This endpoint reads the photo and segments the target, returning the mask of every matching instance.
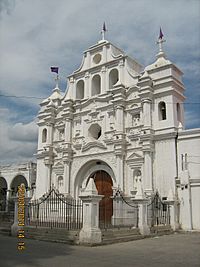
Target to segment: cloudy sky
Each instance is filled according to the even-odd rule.
[[[39,108],[39,103],[50,94],[54,84],[54,76],[49,70],[50,66],[59,66],[61,79],[60,87],[63,92],[66,88],[66,77],[81,64],[83,51],[100,40],[100,32],[103,22],[106,21],[108,30],[107,39],[122,49],[129,55],[133,57],[145,66],[153,62],[158,49],[155,43],[158,36],[159,29],[161,25],[166,41],[164,48],[168,58],[184,71],[184,83],[186,87],[186,95],[185,116],[187,128],[200,127],[200,5],[200,0],[86,0],[4,0],[0,0],[0,164],[12,162],[21,162],[33,159],[36,152],[37,142],[37,133],[36,118]],[[19,97],[4,97],[6,96],[17,96]],[[19,96],[27,96],[25,99]]]

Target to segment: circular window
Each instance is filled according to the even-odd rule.
[[[97,54],[93,57],[93,61],[96,65],[97,64],[101,61],[102,56],[101,58],[101,54]]]

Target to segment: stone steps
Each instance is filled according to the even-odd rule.
[[[139,232],[139,230],[137,229],[109,229],[102,231],[102,245],[107,244],[117,243],[122,242],[126,242],[136,240],[143,238]]]
[[[139,233],[139,229],[110,229],[102,231],[102,245],[107,244],[117,243],[124,242],[132,241],[142,239],[149,237],[159,236],[162,235],[171,234],[174,232],[173,231],[170,226],[166,226],[160,225],[151,228],[151,232],[149,236],[144,236]]]
[[[168,225],[159,225],[157,226],[151,227],[151,228],[150,230],[152,235],[160,235],[169,234],[173,233],[173,232],[172,228]]]
[[[26,227],[24,228],[25,232],[25,237],[28,238],[40,240],[45,241],[57,242],[64,243],[73,244],[77,244],[79,231],[77,230],[56,229],[45,228],[43,227],[39,228],[31,227]]]
[[[139,229],[136,228],[132,229],[124,228],[118,229],[114,228],[112,229],[102,230],[102,243],[97,245],[103,245],[115,243],[125,242],[132,241],[145,238],[147,237],[151,237],[169,234],[173,233],[172,229],[168,226],[155,226],[151,228],[151,234],[148,236],[143,236],[139,233]],[[71,244],[79,244],[79,230],[68,230],[61,228],[52,228],[54,229],[43,227],[38,228],[34,227],[25,227],[25,238],[28,238],[52,242],[57,242]],[[4,227],[0,227],[0,235],[10,235],[11,233],[9,224],[5,224]]]

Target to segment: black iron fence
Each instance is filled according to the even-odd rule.
[[[138,226],[138,205],[133,205],[133,202],[128,198],[123,196],[123,193],[118,190],[114,196],[112,197],[104,197],[101,202],[100,200],[99,211],[99,224],[101,229],[116,228],[137,228]]]
[[[157,191],[156,193],[149,204],[148,205],[147,211],[148,213],[147,220],[148,218],[148,225],[151,227],[161,225],[170,225],[170,205],[161,200],[160,196],[159,195]]]
[[[53,188],[50,192],[39,199],[33,201],[28,204],[28,214],[27,225],[39,227],[61,228],[65,228],[69,230],[81,229],[82,227],[83,214],[82,213],[82,204],[81,200],[77,200],[69,197],[66,197]]]

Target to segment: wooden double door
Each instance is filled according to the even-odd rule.
[[[113,201],[112,197],[113,195],[113,191],[112,187],[113,185],[112,180],[109,174],[104,171],[97,171],[94,175],[94,181],[99,195],[104,195],[104,196],[100,202],[99,205],[99,218],[100,226],[105,225],[111,224],[111,220],[113,213]]]

